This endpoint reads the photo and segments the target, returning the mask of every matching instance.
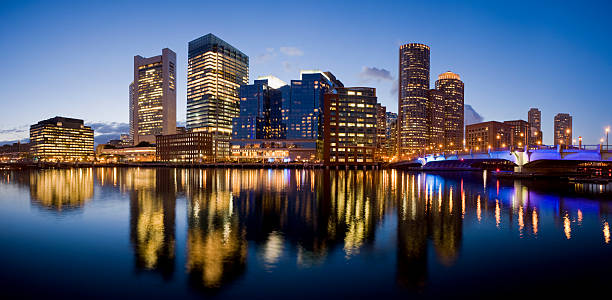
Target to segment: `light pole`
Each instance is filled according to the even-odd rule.
[[[606,134],[606,150],[609,150],[609,142],[608,137],[610,129],[609,125],[605,130]]]

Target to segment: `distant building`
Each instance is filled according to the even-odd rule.
[[[499,122],[493,121],[479,123],[468,125],[466,127],[466,148],[471,151],[480,152],[489,150],[504,149],[504,148],[509,149],[512,144],[513,126]]]
[[[357,87],[347,88],[341,87],[336,89],[336,93],[329,93],[325,94],[323,129],[322,143],[318,149],[321,160],[327,165],[355,165],[373,163],[375,159],[376,138],[377,134],[376,106],[377,100],[375,88]]]
[[[4,162],[11,161],[17,161],[21,160],[28,159],[30,152],[30,143],[24,143],[16,142],[18,143],[8,144],[0,146],[0,161]]]
[[[392,131],[396,129],[392,129],[397,126],[392,124],[397,120],[397,113],[395,113],[387,111],[386,114],[386,138],[389,139],[393,136]]]
[[[416,43],[411,43],[400,46],[399,52],[399,88],[398,97],[399,155],[403,156],[425,150],[429,143],[428,116],[429,105],[428,104],[428,96],[430,84],[430,49],[427,45]]]
[[[301,71],[300,80],[291,80],[289,101],[288,105],[285,105],[285,109],[287,132],[286,139],[308,139],[317,140],[319,133],[319,120],[322,109],[324,95],[338,87],[343,87],[342,83],[336,79],[334,75],[329,72],[323,72],[316,70],[311,70],[307,71]]]
[[[255,80],[254,84],[248,85],[242,85],[239,92],[240,98],[240,112],[238,117],[234,118],[233,123],[233,139],[284,139],[286,136],[286,128],[282,118],[282,94],[281,90],[273,88],[268,85],[268,79]]]
[[[504,125],[505,124],[512,126],[512,144],[511,144],[513,148],[521,148],[528,144],[528,140],[531,135],[529,123],[523,120],[513,120],[511,121],[504,121]]]
[[[271,163],[286,162],[314,162],[316,159],[316,150],[314,141],[301,139],[295,140],[273,140],[267,139],[263,140],[257,139],[233,139],[231,143],[232,161],[241,162],[267,162]]]
[[[30,126],[30,143],[32,155],[36,158],[43,161],[62,161],[60,162],[91,160],[94,156],[94,132],[89,126],[85,126],[83,120],[63,117],[55,117],[50,119],[44,120]]]
[[[558,113],[554,118],[554,145],[571,146],[572,144],[572,118],[570,114],[564,113]]]
[[[378,103],[376,105],[376,155],[377,159],[383,160],[387,157],[387,152],[385,148],[387,138],[386,137],[386,132],[387,118],[386,107],[381,105],[382,104]]]
[[[428,109],[427,113],[428,133],[429,138],[428,147],[431,149],[442,150],[446,149],[445,144],[445,95],[441,90],[431,89],[428,92]]]
[[[229,44],[212,34],[207,34],[188,43],[187,102],[187,129],[195,131],[201,131],[210,133],[214,141],[213,153],[217,159],[225,159],[230,157],[230,141],[232,133],[233,119],[239,116],[239,86],[248,84],[249,66],[249,57]]]
[[[130,85],[130,108],[132,115],[130,116],[134,145],[144,142],[154,143],[156,135],[174,134],[176,129],[176,54],[168,48],[164,48],[161,55],[148,58],[137,56],[134,57],[134,80],[132,85]]]
[[[184,133],[171,135],[160,135],[156,136],[156,156],[158,161],[171,162],[189,162],[191,163],[213,161],[216,159],[215,153],[213,150],[215,146],[212,133],[200,131],[192,131]]]
[[[444,99],[444,140],[443,147],[446,149],[457,150],[462,148],[462,146],[464,135],[464,84],[461,80],[459,75],[448,70],[447,72],[440,74],[435,84],[436,85],[436,89],[443,93]]]
[[[528,141],[529,145],[541,145],[543,140],[542,132],[541,127],[541,113],[539,109],[535,108],[531,108],[528,112],[528,121],[530,128],[530,135]]]
[[[133,145],[134,143],[134,138],[135,120],[134,121],[135,114],[135,110],[136,104],[134,98],[134,83],[132,82],[129,86],[129,131],[128,138],[124,139],[122,138],[127,145]]]

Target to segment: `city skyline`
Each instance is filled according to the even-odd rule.
[[[120,5],[94,4],[99,10],[77,5],[74,10],[83,12],[76,20],[62,22],[65,2],[47,8],[45,3],[30,6],[17,3],[6,7],[2,14],[7,23],[13,24],[10,30],[2,29],[2,50],[16,57],[7,63],[8,71],[3,81],[4,103],[13,107],[5,112],[0,123],[0,140],[7,141],[27,137],[27,126],[40,120],[60,115],[83,119],[88,123],[115,123],[120,125],[128,122],[128,98],[124,90],[129,81],[132,56],[138,54],[147,57],[158,55],[159,49],[167,47],[177,52],[177,120],[185,122],[187,42],[195,38],[213,32],[251,57],[249,81],[262,75],[274,75],[288,82],[298,77],[299,69],[319,69],[332,72],[349,86],[369,86],[377,88],[379,100],[389,111],[397,112],[397,94],[392,93],[397,77],[397,50],[400,44],[418,42],[431,46],[431,83],[437,75],[449,70],[459,73],[466,84],[465,101],[487,120],[502,120],[527,119],[527,112],[532,106],[542,110],[542,128],[545,144],[552,144],[554,114],[569,113],[574,117],[574,136],[582,136],[585,144],[596,144],[603,135],[603,128],[612,123],[610,115],[611,105],[606,98],[604,77],[599,76],[611,63],[609,43],[600,40],[610,30],[605,26],[586,27],[605,20],[599,12],[582,10],[582,24],[567,24],[554,18],[575,9],[568,7],[557,8],[535,18],[530,14],[518,11],[518,7],[510,7],[506,12],[495,6],[485,6],[471,10],[441,3],[430,6],[416,5],[415,21],[426,19],[438,8],[440,15],[448,17],[446,24],[431,24],[433,28],[420,31],[405,28],[377,36],[360,51],[343,52],[345,39],[335,37],[331,41],[315,32],[291,35],[293,28],[281,29],[274,37],[261,39],[254,29],[235,30],[254,19],[246,17],[234,27],[224,28],[215,23],[215,17],[203,24],[194,25],[187,20],[158,32],[152,31],[136,37],[123,29],[134,21],[127,20],[127,14],[137,6],[121,5],[126,11],[116,15],[118,23],[103,29],[104,14],[117,10]],[[398,22],[385,20],[370,28],[340,26],[336,29],[349,36],[354,32],[371,33]],[[370,7],[377,15],[394,16],[394,11],[404,4]],[[172,21],[193,14],[183,5],[178,5],[168,14]],[[307,14],[313,7],[305,7],[303,11],[292,10],[273,21],[282,22]],[[116,34],[117,44],[101,47],[87,32],[104,40]],[[567,70],[573,65],[587,65],[593,71],[577,76]],[[456,36],[442,36],[442,28],[453,22],[458,28]],[[46,51],[31,53],[31,39],[46,43]],[[245,16],[251,7],[249,3],[237,3],[236,15]],[[25,70],[37,70],[37,85],[33,85]],[[495,44],[486,41],[496,28],[501,30]],[[25,13],[33,17],[32,24],[24,24],[20,17]],[[88,72],[89,76],[78,76],[83,70],[91,68],[95,61],[96,72]],[[326,13],[317,13],[310,22],[326,19]],[[341,20],[348,20],[352,8],[348,8]],[[529,55],[515,51],[529,46]],[[485,19],[487,12],[498,18],[494,21]],[[205,4],[213,11],[220,11],[224,8]],[[508,103],[509,109],[500,110],[499,106]],[[263,20],[262,25],[270,25],[273,20]],[[531,12],[546,9],[537,5]],[[318,51],[318,45],[325,45],[325,51]],[[484,43],[491,49],[480,50]],[[484,25],[492,25],[486,30],[479,28]],[[103,85],[96,81],[104,77]],[[526,26],[530,31],[520,32]],[[40,26],[42,21],[50,26]],[[152,28],[162,27],[153,23]],[[162,34],[172,34],[171,38]]]

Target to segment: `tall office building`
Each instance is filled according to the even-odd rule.
[[[428,126],[428,134],[429,138],[428,147],[433,150],[434,149],[440,150],[444,149],[445,143],[445,95],[442,91],[434,89],[430,89],[428,93],[428,110],[427,114],[428,118],[427,122]]]
[[[233,119],[233,139],[284,139],[286,135],[285,125],[282,121],[282,95],[281,91],[268,85],[269,79],[263,79],[261,80],[255,80],[253,85],[242,85],[239,92],[240,102],[240,109],[239,116]]]
[[[462,146],[464,135],[464,84],[461,80],[459,75],[448,70],[447,72],[440,74],[435,84],[436,85],[436,89],[442,92],[444,96],[444,138],[443,147],[446,149],[457,150],[462,148]]]
[[[324,97],[324,108],[323,133],[320,139],[322,143],[322,148],[319,156],[326,165],[350,165],[372,163],[375,155],[377,132],[376,105],[377,100],[375,88],[361,87],[338,87],[335,93],[327,93]]]
[[[129,145],[132,145],[134,141],[134,112],[135,108],[134,93],[134,84],[132,81],[129,86],[129,135],[126,141]]]
[[[214,146],[214,156],[218,159],[224,159],[230,156],[229,143],[232,132],[233,119],[239,115],[239,86],[248,84],[249,62],[248,56],[211,33],[189,42],[188,47],[187,101],[187,128],[196,131],[204,131],[212,133]]]
[[[85,126],[83,120],[63,117],[56,117],[38,122],[30,127],[30,144],[32,155],[38,159],[45,161],[70,161],[89,160],[93,158],[94,154],[94,132],[89,126]]]
[[[572,145],[572,118],[569,114],[565,113],[558,113],[554,118],[554,146],[560,145],[565,146]]]
[[[376,123],[377,139],[377,148],[381,148],[381,146],[385,143],[386,137],[386,132],[387,116],[386,107],[381,105],[380,103],[376,103],[376,119],[377,125]]]
[[[530,135],[528,141],[529,145],[541,145],[543,140],[541,128],[541,113],[539,109],[535,108],[531,108],[528,112],[528,121],[530,129]]]
[[[423,151],[429,142],[428,121],[428,95],[430,83],[430,48],[426,45],[415,43],[410,43],[401,46],[399,50],[399,81],[398,104],[398,124],[399,128],[398,147],[400,157],[418,151]]]
[[[287,139],[304,139],[317,140],[319,133],[319,120],[322,109],[324,95],[338,87],[343,87],[342,83],[336,79],[334,75],[329,72],[322,72],[315,69],[310,71],[301,71],[301,80],[292,80],[290,90],[289,105],[286,105],[287,109],[285,122],[287,126]]]
[[[387,139],[391,138],[392,134],[392,130],[395,130],[395,128],[393,128],[393,123],[396,122],[396,121],[398,117],[397,113],[387,111],[386,114],[386,137]]]
[[[142,142],[155,143],[155,135],[161,135],[174,134],[176,130],[176,54],[170,49],[164,48],[161,55],[147,58],[138,55],[134,57],[134,78],[131,90],[131,101],[133,105],[130,105],[132,122],[132,128],[134,144]]]

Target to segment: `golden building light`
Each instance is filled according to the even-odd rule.
[[[38,122],[30,127],[30,135],[31,151],[34,157],[43,161],[77,161],[92,160],[94,156],[94,132],[89,126],[85,126],[83,120],[63,117],[56,117]]]

